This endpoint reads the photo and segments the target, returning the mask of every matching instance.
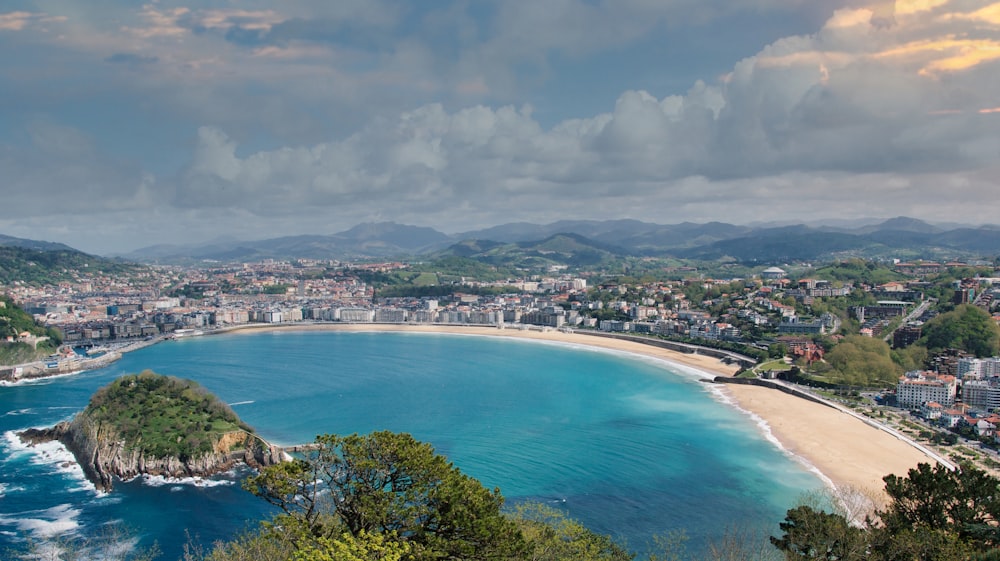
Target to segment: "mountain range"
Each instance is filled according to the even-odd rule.
[[[565,221],[542,224],[519,222],[449,235],[428,227],[409,226],[391,222],[365,223],[335,234],[288,236],[251,241],[223,239],[196,245],[155,245],[117,256],[120,260],[150,263],[248,262],[264,259],[309,259],[328,260],[469,258],[497,266],[590,266],[625,258],[656,257],[701,260],[725,260],[749,264],[831,260],[845,257],[923,259],[993,258],[1000,255],[1000,226],[934,225],[914,218],[899,217],[877,223],[843,221],[832,225],[776,224],[736,225],[718,222],[665,225],[626,219]],[[0,248],[50,252],[76,252],[67,245],[0,235]]]
[[[518,222],[449,235],[431,228],[404,225],[391,222],[365,223],[332,235],[301,235],[250,241],[217,241],[201,245],[160,245],[147,247],[119,257],[138,262],[247,261],[263,259],[330,259],[397,258],[457,256],[489,261],[506,261],[538,254],[558,263],[579,265],[616,257],[668,257],[709,260],[726,259],[744,263],[822,260],[849,256],[941,259],[975,256],[992,257],[1000,253],[1000,226],[933,225],[913,218],[899,217],[881,222],[856,225],[736,225],[718,222],[663,225],[635,220],[561,221],[545,224]]]

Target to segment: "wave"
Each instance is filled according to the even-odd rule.
[[[154,487],[186,485],[207,488],[222,486],[230,486],[235,484],[235,481],[231,479],[220,479],[197,477],[188,477],[178,478],[147,474],[140,476],[142,483]]]
[[[19,416],[23,415],[34,414],[35,409],[31,408],[26,408],[24,409],[20,409],[6,412],[1,416]]]
[[[736,410],[750,418],[754,423],[758,431],[765,439],[788,457],[802,466],[821,480],[828,489],[836,491],[836,484],[817,467],[804,457],[794,453],[783,445],[781,441],[774,435],[768,422],[755,413],[740,407],[726,390],[724,384],[705,384],[709,391],[717,401]]]
[[[45,385],[50,384],[59,379],[76,375],[86,371],[84,370],[77,370],[66,373],[56,374],[35,378],[27,378],[14,381],[4,380],[0,381],[0,386],[9,387],[35,385]]]
[[[78,518],[81,511],[68,504],[62,504],[48,509],[35,511],[27,511],[10,515],[0,514],[0,526],[14,527],[21,535],[28,534],[34,537],[44,539],[74,532],[79,528]]]
[[[49,406],[51,407],[31,408],[26,408],[9,411],[0,416],[0,417],[13,416],[37,415],[41,410],[48,411],[65,410],[69,409],[76,410],[76,407],[64,406]]]
[[[67,477],[77,483],[70,491],[85,491],[92,492],[100,496],[106,493],[98,491],[94,484],[87,479],[81,467],[71,452],[60,442],[54,441],[37,444],[31,444],[24,442],[13,430],[4,432],[5,448],[10,452],[9,459],[28,455],[32,465],[49,467],[54,471]]]

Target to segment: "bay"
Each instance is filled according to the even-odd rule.
[[[642,552],[653,535],[682,530],[689,536],[689,550],[698,551],[728,528],[747,528],[774,533],[784,514],[804,493],[823,487],[817,476],[766,440],[748,416],[720,402],[709,387],[665,362],[602,350],[503,338],[442,334],[279,331],[182,339],[134,351],[106,369],[0,389],[0,550],[21,545],[25,539],[44,540],[65,531],[90,536],[111,520],[126,522],[142,546],[157,542],[166,560],[179,559],[185,543],[206,544],[229,537],[273,514],[269,507],[239,488],[240,472],[202,484],[138,480],[117,485],[112,494],[97,494],[65,457],[48,449],[23,449],[11,433],[67,419],[84,407],[92,392],[122,374],[144,370],[193,379],[215,393],[268,440],[285,445],[309,442],[319,433],[363,433],[378,429],[406,432],[431,443],[459,467],[489,487],[499,487],[510,504],[535,500],[557,507],[598,532],[609,534]]]

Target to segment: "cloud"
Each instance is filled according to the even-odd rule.
[[[4,204],[0,206],[0,218],[26,218],[53,214],[69,208],[82,213],[127,209],[136,210],[148,208],[155,204],[157,186],[153,176],[101,154],[94,140],[86,133],[78,129],[57,124],[47,119],[38,118],[31,121],[23,132],[27,140],[23,143],[0,144],[0,168],[4,173]]]
[[[964,200],[992,199],[1000,149],[1000,48],[1000,3],[981,0],[844,0],[814,32],[773,40],[717,78],[710,75],[675,94],[624,86],[620,94],[577,118],[560,120],[538,114],[522,93],[527,83],[561,61],[634,64],[635,47],[664,30],[758,10],[826,10],[832,4],[785,0],[734,3],[722,0],[521,2],[435,7],[359,2],[322,3],[296,0],[263,9],[185,8],[154,3],[112,25],[69,20],[45,53],[72,47],[75,65],[53,56],[69,74],[91,75],[97,61],[98,93],[125,91],[148,108],[151,123],[165,119],[191,142],[176,169],[150,174],[139,161],[103,151],[115,143],[93,137],[116,132],[110,125],[93,134],[45,118],[31,122],[18,138],[0,137],[0,167],[16,192],[5,216],[45,216],[52,212],[48,201],[71,189],[85,197],[79,208],[118,219],[131,211],[165,227],[173,220],[200,220],[253,234],[249,223],[267,224],[272,232],[328,231],[331,223],[345,226],[376,217],[457,230],[505,221],[632,216],[656,221],[777,219],[807,209],[841,213],[899,215],[901,202],[912,210],[953,219],[988,208],[963,209]],[[42,91],[63,91],[25,65],[17,70]],[[0,28],[33,25],[42,18],[7,15]],[[20,33],[3,33],[0,38],[13,44]],[[595,81],[606,67],[594,64]]]
[[[55,23],[64,22],[67,18],[60,16],[51,16],[46,13],[41,13],[21,11],[14,11],[16,12],[0,13],[0,31],[20,31],[39,24]]]
[[[897,12],[894,26],[873,25],[871,9],[838,11],[817,34],[784,38],[739,63],[720,85],[697,84],[684,95],[659,99],[644,91],[623,92],[610,113],[560,123],[546,130],[532,115],[531,108],[477,106],[451,111],[433,103],[388,119],[379,119],[343,140],[238,156],[239,146],[219,128],[202,128],[193,163],[186,172],[174,204],[184,207],[235,205],[253,212],[291,214],[304,205],[330,208],[360,204],[406,206],[413,214],[433,210],[442,200],[461,207],[513,208],[571,200],[604,201],[616,197],[662,197],[664,192],[684,194],[687,185],[716,182],[733,188],[732,198],[744,196],[736,181],[768,186],[767,196],[800,196],[803,191],[779,179],[768,184],[766,178],[900,175],[910,177],[977,170],[993,165],[1000,136],[996,114],[992,114],[995,73],[987,61],[948,70],[952,76],[945,82],[922,71],[951,54],[932,49],[915,49],[905,62],[892,53],[937,32],[954,20],[911,8]]]

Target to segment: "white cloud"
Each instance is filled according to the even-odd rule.
[[[100,150],[99,143],[80,130],[41,120],[24,132],[26,143],[0,144],[0,166],[16,191],[6,216],[47,216],[50,199],[71,191],[86,197],[79,208],[120,218],[122,212],[144,213],[151,225],[198,219],[237,231],[258,220],[275,233],[325,231],[375,217],[458,230],[512,220],[544,221],[568,217],[633,217],[659,221],[779,219],[806,209],[858,215],[910,213],[953,220],[976,211],[987,222],[988,204],[969,210],[965,201],[993,197],[1000,144],[1000,43],[1000,3],[980,0],[911,0],[893,5],[848,0],[816,33],[782,38],[739,62],[719,81],[698,82],[682,95],[659,96],[627,87],[607,112],[547,125],[526,104],[476,105],[485,96],[516,94],[516,67],[551,64],[550,54],[577,58],[633,44],[650,31],[744,9],[783,9],[784,0],[762,0],[737,6],[725,1],[498,3],[496,17],[477,21],[460,7],[416,15],[390,2],[383,13],[364,2],[313,3],[304,0],[267,7],[185,9],[153,3],[121,29],[66,24],[65,43],[99,53],[102,63],[111,77],[103,87],[143,92],[152,113],[198,124],[193,152],[181,172],[157,177]],[[422,33],[434,28],[453,35],[455,55],[443,56]],[[336,33],[370,31],[370,44],[351,43]],[[20,26],[25,17],[0,18],[0,26]],[[211,229],[202,223],[184,229],[191,236]],[[399,34],[401,21],[421,31]],[[250,33],[236,40],[226,35],[235,31]]]
[[[52,16],[43,12],[14,11],[16,12],[0,13],[0,31],[21,31],[35,26],[39,26],[44,29],[45,24],[56,23],[60,23],[66,21],[65,16]]]
[[[532,117],[530,109],[473,107],[452,112],[437,103],[406,112],[395,119],[379,119],[344,140],[236,157],[237,146],[218,129],[202,129],[198,150],[178,200],[178,205],[233,204],[275,212],[292,212],[301,204],[336,206],[367,201],[373,205],[406,205],[415,211],[432,209],[445,200],[457,205],[513,208],[521,204],[564,204],[567,196],[596,201],[619,196],[662,196],[692,178],[706,178],[729,186],[734,178],[786,177],[812,173],[907,176],[981,169],[993,161],[998,140],[997,115],[978,112],[990,102],[988,90],[971,94],[968,86],[996,80],[987,61],[961,68],[947,82],[920,72],[936,59],[952,54],[918,49],[906,65],[885,54],[913,42],[914,27],[927,35],[939,30],[933,22],[903,11],[892,28],[872,25],[870,10],[841,10],[815,35],[785,38],[738,64],[720,87],[698,84],[685,95],[659,99],[643,91],[623,92],[611,113],[565,122],[546,130]],[[777,196],[783,181],[776,181],[766,191]],[[787,196],[801,196],[797,187],[787,185]],[[934,111],[946,106],[957,110],[943,114]]]

